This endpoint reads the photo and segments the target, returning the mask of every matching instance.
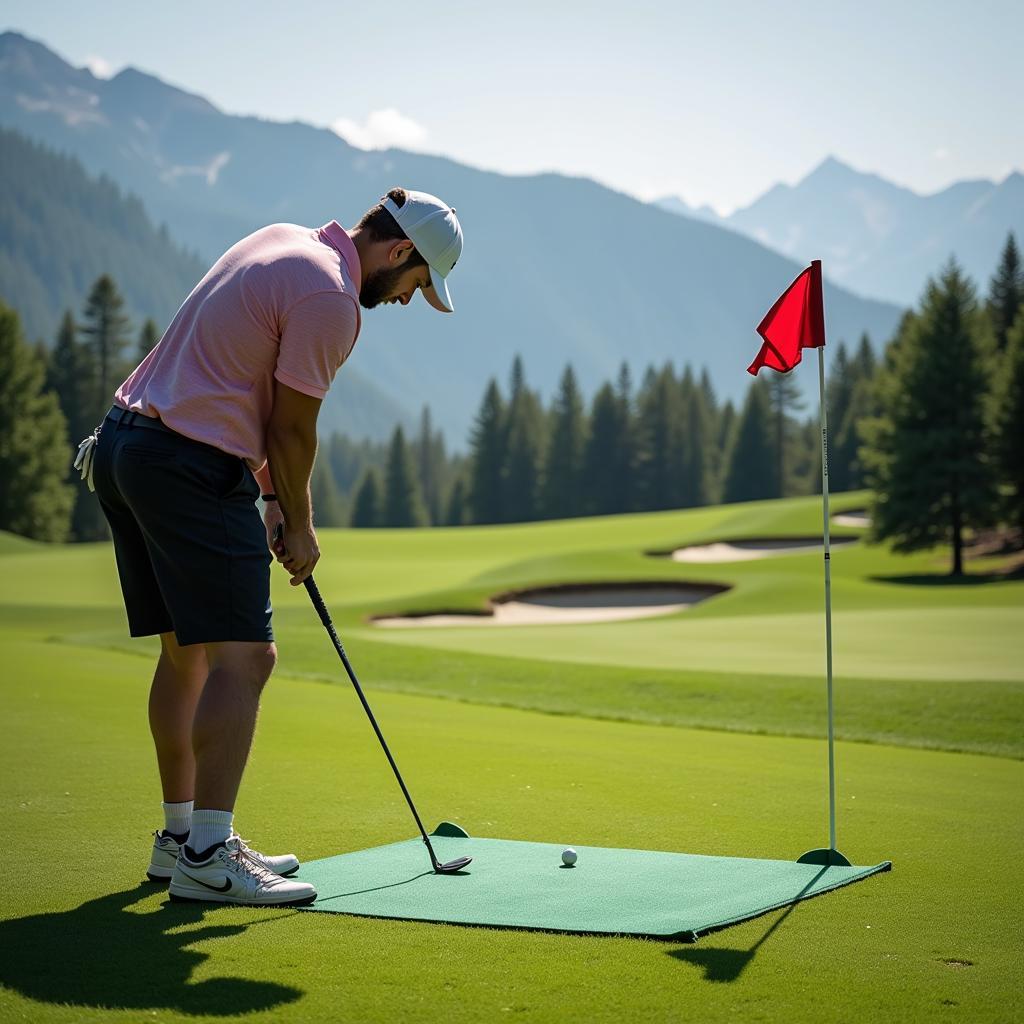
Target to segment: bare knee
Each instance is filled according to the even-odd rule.
[[[217,671],[226,672],[260,691],[271,675],[277,662],[277,648],[273,642],[225,642],[206,645],[206,654],[211,672]]]

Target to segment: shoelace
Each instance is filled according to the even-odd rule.
[[[256,852],[251,849],[240,836],[234,835],[228,841],[230,852],[229,856],[233,859],[248,873],[264,884],[274,882],[279,876],[257,858]]]

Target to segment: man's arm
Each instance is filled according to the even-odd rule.
[[[311,574],[320,554],[313,525],[309,484],[317,448],[316,424],[321,401],[297,391],[275,380],[274,404],[267,430],[267,451],[271,477],[284,520],[283,542],[275,549],[279,559],[293,576],[292,585],[298,585]]]

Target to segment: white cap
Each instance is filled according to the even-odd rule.
[[[384,197],[382,204],[394,218],[428,264],[433,288],[424,290],[424,296],[433,307],[444,312],[453,312],[453,306],[446,280],[462,253],[463,235],[455,210],[433,195],[416,191],[408,191],[405,203],[400,207],[389,197]]]

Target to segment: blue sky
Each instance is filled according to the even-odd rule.
[[[585,176],[645,199],[671,193],[727,211],[751,201],[777,181],[795,182],[829,154],[924,193],[963,178],[1000,178],[1024,165],[1024,4],[1004,2],[747,2],[539,2],[331,3],[308,0],[150,4],[109,0],[89,5],[58,0],[3,0],[0,25],[39,39],[71,62],[108,75],[129,64],[205,97],[226,111],[331,126],[362,147],[391,144],[444,155],[480,167],[516,174],[550,170]]]

